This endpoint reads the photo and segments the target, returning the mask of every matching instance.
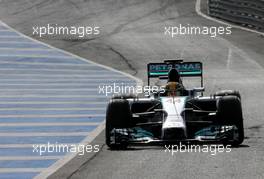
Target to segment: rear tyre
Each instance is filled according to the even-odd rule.
[[[132,94],[124,94],[122,95],[116,95],[113,97],[111,98],[114,99],[123,99],[136,98],[136,95]]]
[[[126,148],[128,144],[127,143],[126,141],[125,141],[120,144],[112,144],[110,143],[111,131],[115,128],[121,129],[124,128],[129,128],[132,116],[129,103],[127,100],[123,99],[112,99],[108,105],[106,115],[106,122],[105,133],[106,143],[109,148],[114,149]]]
[[[237,140],[236,140],[231,143],[232,146],[237,146],[241,144],[243,142],[244,138],[244,133],[243,120],[242,109],[240,99],[236,96],[224,96],[220,98],[219,98],[217,102],[217,115],[219,120],[225,125],[234,125],[237,127],[238,131],[238,136]]]

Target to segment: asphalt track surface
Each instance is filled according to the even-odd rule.
[[[120,151],[110,151],[105,145],[101,150],[101,152],[84,162],[78,170],[71,174],[70,178],[263,178],[264,168],[264,118],[263,102],[264,74],[263,49],[264,45],[263,36],[238,29],[232,29],[232,36],[219,36],[215,38],[202,35],[179,36],[172,38],[164,35],[164,26],[175,26],[179,24],[190,24],[196,26],[217,26],[221,25],[198,16],[195,10],[195,1],[189,0],[176,1],[172,0],[161,1],[155,0],[132,0],[126,1],[122,0],[70,1],[21,1],[17,2],[8,0],[0,2],[0,15],[1,19],[25,34],[32,35],[32,26],[39,24],[55,23],[80,25],[87,24],[96,24],[102,28],[102,33],[97,37],[78,41],[65,38],[45,38],[40,40],[95,61],[132,74],[146,81],[146,64],[151,61],[159,62],[165,58],[183,57],[189,61],[194,60],[202,61],[204,65],[204,75],[206,95],[222,89],[235,89],[241,91],[242,99],[246,139],[241,147],[235,148],[229,153],[219,153],[213,156],[209,153],[178,153],[173,156],[169,153],[165,153],[163,148],[138,148],[134,150]],[[68,165],[52,178],[66,177],[72,165]],[[103,141],[103,133],[98,139]]]

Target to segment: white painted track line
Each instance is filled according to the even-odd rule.
[[[35,179],[41,179],[46,178],[52,174],[52,173],[60,168],[66,163],[72,159],[78,154],[76,153],[74,154],[72,154],[65,156],[63,160],[60,160],[54,164],[50,167],[41,172],[38,176],[35,177]],[[85,145],[89,143],[94,140],[97,135],[104,129],[105,124],[103,123],[99,125],[97,129],[90,133],[91,134],[80,143]]]

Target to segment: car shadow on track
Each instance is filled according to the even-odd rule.
[[[124,148],[112,149],[106,146],[108,151],[134,151],[151,150],[156,150],[169,149],[176,146],[180,147],[179,146],[181,145],[175,144],[171,145],[167,145],[155,146],[129,146],[126,148]],[[221,144],[209,143],[200,143],[202,144],[197,144],[194,146],[199,146],[201,147],[205,145],[210,146],[212,146],[221,145]],[[249,148],[250,146],[246,144],[241,144],[237,146],[230,146],[230,148]],[[195,145],[190,143],[191,144],[187,144],[190,146]],[[223,146],[227,146],[225,145],[223,145],[222,143]]]

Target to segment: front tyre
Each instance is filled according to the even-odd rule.
[[[130,111],[130,106],[128,101],[124,99],[112,99],[108,105],[106,115],[106,122],[105,133],[106,143],[109,148],[114,149],[125,148],[127,147],[127,143],[124,141],[123,143],[119,144],[112,144],[111,141],[111,131],[115,128],[121,129],[124,128],[129,128],[132,116],[131,109]]]
[[[217,116],[221,123],[223,122],[224,125],[235,125],[237,128],[238,133],[238,137],[230,144],[233,146],[237,146],[241,144],[243,142],[244,138],[244,133],[243,120],[242,109],[240,100],[241,99],[236,96],[223,96],[217,100]]]

